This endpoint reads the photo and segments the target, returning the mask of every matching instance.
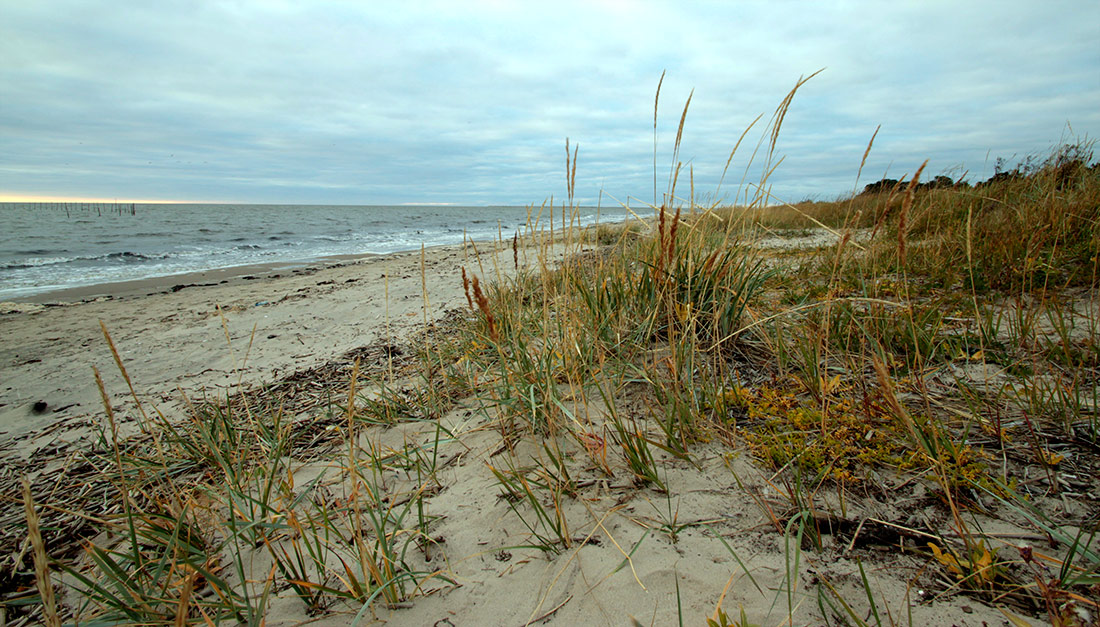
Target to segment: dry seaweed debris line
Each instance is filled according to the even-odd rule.
[[[42,447],[26,461],[7,455],[0,478],[0,490],[7,504],[0,519],[0,550],[6,557],[0,573],[0,588],[5,590],[3,601],[8,617],[17,621],[30,619],[40,598],[35,597],[41,551],[31,550],[34,533],[28,536],[26,518],[22,505],[28,498],[23,490],[30,490],[30,499],[39,503],[36,519],[42,521],[37,536],[49,550],[50,560],[69,562],[80,557],[84,540],[99,534],[110,519],[121,513],[120,505],[113,497],[117,492],[116,478],[110,474],[106,460],[111,457],[109,439],[101,432],[92,442],[85,436],[71,442]],[[247,404],[241,395],[281,402],[289,413],[300,415],[331,405],[333,398],[346,389],[351,362],[358,358],[373,366],[366,374],[376,374],[384,368],[404,369],[414,360],[411,349],[387,341],[353,350],[330,363],[290,375],[278,382],[261,388],[248,388],[225,401],[228,411],[242,411]],[[344,418],[304,420],[294,432],[293,452],[303,459],[322,457],[336,442],[339,433],[330,428]],[[153,435],[137,433],[119,445],[122,457],[143,456],[155,447]],[[32,614],[17,615],[28,607],[32,609]],[[25,568],[34,556],[34,569]]]
[[[30,462],[24,462],[9,458],[3,461],[6,471],[0,482],[0,489],[5,505],[0,523],[0,549],[5,557],[0,568],[0,589],[4,590],[3,603],[8,606],[36,599],[37,563],[32,563],[32,534],[26,521],[24,503],[36,502],[36,517],[38,521],[38,534],[43,546],[49,549],[49,558],[53,560],[74,559],[80,552],[79,539],[96,534],[94,527],[110,513],[105,497],[114,490],[99,468],[82,459],[78,451],[55,447],[53,452],[34,456]],[[42,472],[45,467],[56,468],[54,472]]]

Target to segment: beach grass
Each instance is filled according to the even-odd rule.
[[[936,601],[985,608],[1004,619],[1078,626],[1100,614],[1100,555],[1095,478],[1100,460],[1098,260],[1100,256],[1100,176],[1088,143],[1072,144],[982,185],[920,186],[921,163],[908,181],[829,202],[775,205],[766,191],[780,130],[797,85],[772,116],[752,157],[765,171],[738,207],[678,199],[683,171],[677,155],[691,98],[684,107],[663,201],[628,223],[582,228],[572,223],[576,151],[567,160],[567,202],[532,209],[527,232],[501,239],[462,271],[468,307],[445,323],[431,323],[395,363],[393,349],[343,370],[328,401],[295,413],[294,398],[263,390],[189,403],[186,420],[145,413],[117,351],[112,352],[136,402],[140,433],[121,436],[105,391],[106,426],[80,462],[97,473],[96,506],[59,502],[54,512],[80,510],[80,534],[46,559],[38,527],[50,503],[42,485],[23,491],[34,570],[19,577],[24,591],[5,602],[9,615],[95,624],[262,623],[273,602],[291,595],[310,619],[395,620],[422,599],[459,593],[472,560],[530,550],[561,576],[587,547],[603,542],[621,555],[600,581],[627,573],[646,590],[635,566],[656,543],[698,541],[735,561],[708,594],[714,611],[686,617],[676,577],[677,619],[712,624],[911,624]],[[438,510],[460,465],[485,486],[478,496],[508,537],[485,535],[478,552],[460,553],[439,531],[456,512]],[[693,509],[689,495],[701,491],[737,493],[754,506],[757,524],[742,526],[728,512]],[[741,541],[748,536],[773,538],[779,569],[760,568]],[[526,620],[541,620],[582,598],[547,607],[555,576]],[[639,537],[610,529],[615,516],[645,530]],[[552,244],[573,252],[560,265],[547,262]],[[751,582],[733,605],[731,586]],[[611,490],[614,503],[588,495]],[[60,583],[62,604],[48,599]]]

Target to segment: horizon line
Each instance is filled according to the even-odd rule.
[[[117,198],[63,196],[35,195],[23,195],[0,193],[0,203],[89,203],[138,204],[242,204],[222,201],[169,200],[159,199]]]
[[[297,206],[408,206],[443,207],[537,207],[540,203],[529,203],[485,202],[469,204],[454,202],[419,202],[411,201],[384,203],[322,202],[293,202],[210,200],[175,200],[124,198],[110,198],[55,196],[17,195],[0,193],[0,204],[28,204],[35,203],[52,204],[79,203],[90,204],[144,204],[148,205],[167,204],[228,205],[274,205]],[[578,203],[577,206],[597,206]]]

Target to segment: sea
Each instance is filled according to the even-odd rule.
[[[512,238],[515,233],[528,234],[540,213],[540,207],[421,205],[373,206],[205,204],[41,203],[0,203],[0,301],[30,297],[63,289],[256,264],[306,265],[332,256],[394,253],[441,245]],[[580,207],[566,219],[576,226],[622,221],[629,213],[624,209]],[[538,228],[548,228],[549,208],[542,208]],[[561,228],[561,207],[555,207],[555,228]]]

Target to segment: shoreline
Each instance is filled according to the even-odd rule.
[[[371,259],[410,254],[418,251],[399,251],[385,254],[369,253],[324,256],[305,261],[282,261],[254,264],[250,264],[117,281],[111,281],[71,287],[62,287],[34,294],[0,299],[0,303],[29,304],[73,304],[103,298],[127,298],[144,296],[196,287],[212,287],[235,281],[278,278],[287,273],[296,274],[309,274],[322,269]],[[441,245],[432,248],[444,248],[451,245]]]
[[[378,256],[406,253],[418,253],[422,245],[428,249],[460,245],[467,239],[477,242],[496,241],[503,232],[498,228],[488,228],[490,222],[499,225],[498,217],[506,217],[506,223],[533,219],[528,210],[513,206],[510,216],[492,214],[487,220],[457,221],[432,214],[437,231],[414,231],[391,218],[376,233],[369,228],[365,231],[335,234],[341,237],[321,237],[314,231],[303,232],[295,248],[284,248],[291,241],[279,241],[277,247],[268,240],[298,240],[293,224],[271,226],[272,233],[262,232],[252,241],[242,237],[217,241],[207,250],[182,257],[175,244],[178,240],[189,241],[187,236],[167,236],[168,226],[156,223],[149,233],[135,233],[134,253],[120,251],[131,250],[130,244],[95,241],[94,233],[86,236],[97,244],[111,244],[107,247],[78,247],[79,251],[57,248],[56,258],[50,246],[42,245],[33,250],[4,250],[4,275],[10,279],[0,284],[0,303],[28,303],[71,302],[100,296],[127,295],[181,285],[217,282],[246,274],[271,274]],[[629,216],[600,216],[597,207],[595,216],[577,214],[578,222],[570,227],[582,230],[601,224],[615,225]],[[516,228],[525,238],[537,237],[537,222]],[[127,263],[106,262],[102,260],[121,256]],[[237,248],[256,249],[245,254],[233,251]]]
[[[97,422],[104,411],[92,368],[100,372],[117,413],[133,415],[128,385],[119,372],[99,323],[107,328],[140,398],[168,407],[178,405],[180,393],[224,395],[244,384],[263,384],[294,372],[335,360],[352,350],[379,341],[398,341],[413,330],[467,304],[460,275],[463,266],[479,274],[492,272],[496,242],[436,246],[423,249],[423,278],[421,250],[378,255],[328,257],[321,263],[288,270],[281,264],[266,267],[244,266],[220,272],[177,275],[56,292],[38,302],[8,303],[0,312],[0,399],[0,449],[16,438],[30,437],[66,421],[85,426]],[[538,264],[536,256],[521,248],[520,265]],[[499,267],[512,271],[511,251]],[[31,454],[34,447],[18,446],[20,454]],[[566,249],[559,244],[555,253],[559,259]]]

